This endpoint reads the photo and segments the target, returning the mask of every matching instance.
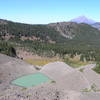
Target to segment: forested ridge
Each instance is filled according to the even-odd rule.
[[[72,24],[67,23],[63,25],[58,23],[56,27],[51,25],[31,25],[19,23],[11,22],[12,21],[7,21],[3,20],[5,21],[1,24],[0,25],[0,52],[11,56],[16,56],[16,51],[14,50],[18,47],[24,48],[24,49],[29,51],[33,53],[33,54],[37,54],[40,56],[45,56],[49,57],[58,56],[63,58],[67,55],[72,58],[77,55],[80,55],[80,61],[94,61],[99,62],[100,60],[100,32],[98,29],[94,28],[89,25],[85,24],[81,24],[71,23]],[[63,29],[63,34],[67,35],[70,34],[71,34],[73,38],[67,38],[60,33]],[[58,27],[60,30],[59,32],[57,29]]]

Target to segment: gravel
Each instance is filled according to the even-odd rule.
[[[91,90],[91,86],[94,82],[96,84],[96,88],[99,89],[100,85],[100,75],[96,73],[91,69],[96,66],[94,65],[96,64],[92,64],[85,66],[83,66],[77,69],[74,69],[72,68],[68,65],[62,62],[58,62],[50,63],[44,66],[43,67],[41,70],[35,70],[37,69],[33,66],[24,62],[24,61],[10,57],[0,54],[0,100],[100,100],[100,91],[93,91]],[[40,72],[46,75],[51,79],[53,80],[53,82],[49,82],[33,87],[29,88],[19,87],[11,84],[11,81],[21,76],[35,73],[37,72]],[[83,72],[78,71],[82,68],[84,68]],[[88,90],[90,91],[81,91],[84,89]]]

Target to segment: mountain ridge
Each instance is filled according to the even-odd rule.
[[[28,24],[18,23],[10,21],[0,19],[0,37],[7,40],[12,39],[19,39],[23,41],[26,40],[38,41],[45,42],[45,41],[53,43],[60,42],[66,42],[66,40],[75,39],[77,38],[77,40],[80,39],[78,40],[83,40],[82,38],[86,39],[84,40],[88,40],[88,38],[92,41],[93,38],[95,41],[96,39],[97,41],[100,36],[100,31],[92,26],[88,24],[83,23],[69,22],[60,22],[54,23],[43,25],[36,25]],[[92,39],[91,38],[89,38],[90,35],[92,38]]]

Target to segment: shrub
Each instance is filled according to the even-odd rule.
[[[97,63],[95,68],[92,69],[99,74],[100,74],[100,63]]]
[[[83,72],[84,70],[84,68],[82,68],[78,71]]]
[[[56,83],[56,81],[52,80],[51,83]]]

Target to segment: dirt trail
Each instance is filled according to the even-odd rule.
[[[77,69],[78,70],[79,70],[83,68],[83,74],[85,77],[85,79],[86,77],[89,82],[89,83],[91,87],[94,83],[96,87],[98,91],[99,89],[100,91],[100,75],[96,73],[96,72],[92,70],[96,65],[97,64],[88,64],[90,65],[83,66]]]

